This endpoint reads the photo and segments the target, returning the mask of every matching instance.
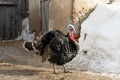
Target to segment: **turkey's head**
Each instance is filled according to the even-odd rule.
[[[73,25],[71,24],[69,24],[68,27],[69,34],[70,38],[70,40],[75,41],[75,37],[74,36],[76,32],[76,31]]]

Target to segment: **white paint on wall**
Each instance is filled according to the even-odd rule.
[[[82,25],[81,37],[79,43],[80,41],[80,52],[75,59],[68,64],[69,67],[72,68],[82,70],[86,70],[95,72],[110,73],[120,73],[120,4],[119,2],[117,3],[118,2],[111,4],[98,4],[96,8],[90,15],[82,24],[81,27]],[[85,40],[84,39],[84,35],[86,32],[87,36]],[[84,51],[87,51],[87,53],[84,53]]]

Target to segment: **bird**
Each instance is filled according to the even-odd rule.
[[[24,41],[23,44],[23,48],[27,51],[35,51],[37,53],[34,54],[35,58],[39,51],[38,50],[37,40],[38,41],[39,40],[39,36],[37,31],[35,29],[34,31],[33,29],[32,34],[29,35],[32,36],[32,40],[30,41]],[[31,38],[30,37],[30,39],[31,39]]]
[[[78,43],[75,39],[74,37],[75,29],[73,25],[71,24],[69,24],[68,27],[68,33],[65,35],[62,31],[58,30],[54,30],[48,31],[41,35],[39,41],[37,43],[38,47],[37,48],[39,52],[39,54],[38,55],[42,57],[42,62],[46,62],[47,61],[51,63],[52,65],[53,63],[53,67],[54,71],[53,73],[58,74],[57,65],[59,66],[63,66],[64,70],[64,73],[66,73],[70,72],[67,67],[66,64],[74,59],[78,53],[79,49],[79,47]]]

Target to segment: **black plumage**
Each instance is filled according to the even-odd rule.
[[[42,57],[43,61],[43,62],[47,60],[46,59],[51,63],[58,65],[63,65],[67,63],[73,59],[77,54],[79,49],[79,47],[77,43],[78,42],[73,41],[69,38],[70,36],[69,34],[65,35],[60,31],[58,30],[53,30],[48,32],[47,32],[40,37],[40,41],[38,43],[38,49],[41,57],[42,55],[43,59]],[[64,72],[67,72],[67,68],[66,71]],[[56,71],[55,72],[56,74]]]
[[[32,44],[32,42],[24,42],[23,47],[28,51],[34,50]]]

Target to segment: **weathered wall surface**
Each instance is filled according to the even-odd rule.
[[[41,16],[40,12],[41,14],[40,9],[40,0],[29,0],[29,12],[30,26],[30,30],[31,32],[34,28],[35,29],[40,31],[41,29],[40,22]]]
[[[67,28],[68,23],[70,23],[70,17],[72,16],[72,12],[73,8],[72,5],[72,1],[74,1],[74,3],[75,15],[80,17],[81,21],[81,22],[85,20],[88,16],[91,11],[92,11],[96,4],[101,3],[108,3],[111,1],[109,0],[50,0],[49,7],[49,26],[48,28],[49,30],[53,29],[57,29],[61,30],[66,33],[67,29],[66,26]],[[40,21],[41,23],[40,19],[41,20],[40,3],[41,0],[31,0],[28,2],[30,2],[29,6],[30,12],[30,30],[34,29],[41,30]]]
[[[82,21],[87,18],[89,14],[98,3],[108,3],[111,1],[109,0],[75,0],[74,6],[76,14],[77,16],[78,14],[81,19],[81,21]]]
[[[64,0],[66,1],[62,0],[51,0],[50,4],[49,7],[50,5],[49,10],[49,29],[58,29],[63,31],[64,33],[66,31],[66,27],[68,22],[68,18],[71,16],[72,6],[71,7],[72,3],[72,0]]]
[[[86,19],[90,12],[92,11],[96,4],[101,3],[109,3],[109,0],[74,0],[73,3],[74,1],[73,5],[74,4],[72,8],[72,0],[65,0],[67,1],[61,0],[51,0],[50,5],[49,21],[49,26],[50,24],[49,28],[52,29],[57,29],[61,30],[65,32],[67,31],[66,29],[67,25],[70,21],[69,20],[72,15],[72,10],[75,9],[75,15],[80,17],[81,21],[81,22]]]

